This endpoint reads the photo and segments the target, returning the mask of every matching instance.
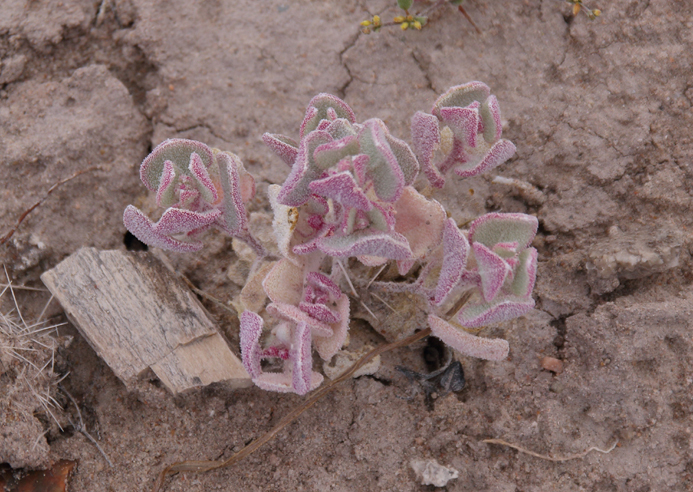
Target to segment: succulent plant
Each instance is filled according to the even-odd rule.
[[[156,147],[140,166],[140,179],[150,191],[156,192],[156,204],[165,210],[156,224],[132,204],[126,208],[123,219],[126,227],[130,232],[147,245],[180,252],[192,252],[201,250],[204,243],[194,238],[209,227],[215,227],[248,243],[259,256],[266,256],[265,248],[249,233],[245,203],[255,195],[255,180],[245,169],[239,158],[233,154],[212,149],[199,142],[182,139],[168,139]]]
[[[470,82],[450,89],[436,100],[430,114],[417,112],[412,119],[411,127],[413,147],[424,172],[431,183],[437,187],[443,187],[445,183],[445,176],[452,170],[461,177],[471,177],[490,170],[503,163],[513,156],[516,150],[514,144],[501,138],[502,128],[499,104],[495,96],[491,95],[489,87],[480,82]]]
[[[266,133],[262,139],[291,170],[283,185],[269,185],[267,194],[274,214],[273,227],[281,259],[257,270],[244,289],[253,305],[242,305],[240,337],[243,363],[255,384],[267,390],[305,394],[320,385],[324,378],[312,368],[312,347],[327,362],[343,347],[349,326],[350,302],[338,285],[343,272],[340,261],[353,256],[368,267],[394,261],[401,276],[407,276],[417,262],[421,267],[414,282],[375,282],[375,288],[418,294],[427,300],[432,334],[466,355],[492,360],[503,360],[510,350],[506,340],[481,338],[465,331],[518,317],[533,308],[532,291],[536,275],[537,251],[530,246],[538,227],[537,218],[523,214],[489,213],[473,221],[467,230],[461,230],[440,203],[419,193],[414,186],[420,167],[433,186],[442,187],[450,170],[464,178],[488,171],[513,156],[516,146],[501,137],[501,119],[497,100],[484,83],[473,82],[452,88],[438,98],[429,114],[417,112],[412,119],[412,147],[392,135],[383,121],[375,118],[358,123],[353,111],[343,100],[328,94],[319,94],[309,102],[297,140],[285,136]],[[254,181],[235,155],[211,149],[197,142],[175,139],[163,143],[142,163],[141,176],[146,186],[156,193],[157,204],[166,210],[156,224],[132,205],[125,210],[124,221],[129,230],[147,244],[179,251],[198,251],[203,244],[194,237],[211,226],[249,243],[259,255],[265,256],[265,248],[250,235],[244,204],[254,195]],[[444,315],[464,295],[469,299],[448,321]],[[263,370],[262,360],[282,361],[282,371]],[[328,259],[332,259],[332,271],[327,271]]]

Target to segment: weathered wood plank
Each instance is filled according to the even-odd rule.
[[[251,382],[239,359],[229,348],[202,306],[191,292],[151,254],[114,251],[100,251],[93,248],[83,248],[40,277],[44,283],[60,302],[68,316],[96,352],[126,384],[149,366],[173,393],[197,386],[228,380],[235,386],[246,386]]]

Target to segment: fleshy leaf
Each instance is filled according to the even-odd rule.
[[[507,341],[502,339],[491,339],[479,337],[471,334],[461,329],[455,327],[435,315],[429,315],[428,320],[433,336],[438,338],[451,347],[465,355],[485,360],[500,361],[506,359],[509,353],[509,345]]]
[[[475,148],[477,145],[477,134],[480,118],[478,108],[481,106],[476,101],[468,107],[444,107],[440,109],[441,120],[453,131],[453,135],[462,142],[465,147]]]
[[[391,149],[395,156],[404,176],[404,184],[408,186],[412,184],[418,175],[419,169],[419,164],[414,153],[407,143],[402,140],[396,138],[389,133],[385,133],[385,137]]]
[[[412,142],[413,149],[420,163],[424,173],[433,186],[440,188],[444,187],[445,178],[434,165],[433,160],[434,153],[440,144],[441,138],[438,119],[435,116],[418,111],[412,118],[411,128]]]
[[[361,230],[353,233],[347,236],[339,236],[335,235],[322,238],[317,242],[318,249],[327,255],[338,257],[346,257],[363,255],[378,256],[395,260],[411,259],[412,254],[407,241],[405,237],[398,233],[394,232],[389,233],[369,230]]]
[[[314,318],[325,323],[331,324],[335,323],[339,320],[338,313],[329,308],[325,304],[304,302],[300,302],[298,305],[299,309],[300,309]]]
[[[168,160],[164,162],[160,181],[156,196],[156,202],[159,207],[167,208],[173,205],[176,201],[175,191],[176,189],[176,173],[172,162]]]
[[[311,182],[309,186],[311,192],[327,198],[330,198],[343,205],[356,208],[360,210],[368,211],[373,208],[372,203],[358,185],[349,171],[345,171]]]
[[[290,206],[299,206],[306,202],[310,196],[309,183],[321,177],[323,171],[318,168],[313,159],[313,154],[316,148],[321,145],[333,141],[332,137],[327,133],[323,131],[314,131],[301,140],[297,157],[291,172],[285,181],[277,198],[278,202]]]
[[[344,101],[337,97],[326,93],[321,93],[316,96],[309,102],[304,119],[301,126],[300,132],[301,140],[306,135],[316,129],[321,120],[335,120],[340,118],[345,119],[351,123],[355,123],[355,116],[352,110]],[[329,111],[330,107],[334,111],[333,115],[336,118],[330,118]]]
[[[296,306],[283,303],[271,303],[266,308],[267,312],[276,317],[287,320],[292,321],[297,324],[303,323],[307,323],[309,328],[318,336],[330,337],[333,333],[332,328],[327,324],[313,318],[306,313],[302,311]]]
[[[268,188],[268,196],[271,207],[273,211],[273,220],[272,225],[279,252],[286,258],[296,264],[302,263],[296,254],[294,254],[291,248],[291,242],[294,232],[299,219],[299,212],[297,208],[284,205],[278,202],[277,198],[281,190],[281,186],[272,184]]]
[[[172,162],[177,171],[187,174],[190,163],[191,154],[196,153],[201,159],[205,167],[208,168],[213,165],[213,155],[211,149],[206,145],[197,141],[182,139],[168,139],[157,146],[143,162],[140,168],[140,176],[142,181],[150,191],[157,191],[164,167],[164,163],[168,160]]]
[[[506,262],[483,244],[474,242],[472,246],[477,264],[479,273],[481,277],[481,284],[483,296],[487,302],[491,302],[497,295],[504,283],[506,278],[511,272],[510,268]]]
[[[442,206],[435,200],[428,200],[411,186],[403,188],[403,193],[395,205],[396,216],[395,231],[406,237],[414,258],[421,258],[432,248],[439,245],[446,218],[446,213]]]
[[[461,280],[466,264],[469,251],[469,243],[467,239],[457,226],[454,220],[450,218],[445,223],[443,235],[443,261],[441,270],[435,290],[434,304],[438,306],[442,305],[448,295]]]
[[[303,289],[303,269],[297,266],[288,259],[282,259],[275,264],[262,282],[263,289],[272,302],[296,305],[300,302]]]
[[[538,226],[538,222],[537,218],[529,215],[518,213],[490,213],[482,216],[472,222],[469,228],[469,238],[470,242],[478,242],[492,249],[497,243],[505,243],[518,242],[520,249],[525,249],[530,245],[536,233]]]
[[[292,387],[297,394],[303,395],[309,392],[311,388],[312,376],[311,336],[311,331],[306,323],[298,323],[294,331],[294,336],[289,358],[293,361],[292,372]]]
[[[313,155],[316,166],[322,170],[326,170],[338,163],[342,159],[347,156],[359,153],[359,143],[356,135],[351,135],[343,138],[319,145],[315,150]]]
[[[256,378],[262,374],[261,363],[261,349],[259,343],[263,328],[264,323],[262,318],[256,313],[249,311],[244,311],[240,317],[240,344],[242,360],[245,369],[252,378]]]
[[[507,140],[501,139],[490,148],[479,162],[472,161],[455,168],[454,172],[463,178],[475,176],[488,171],[507,161],[515,154],[516,148],[514,144]]]
[[[167,234],[178,233],[184,233],[205,227],[214,222],[221,214],[217,209],[203,213],[191,212],[186,210],[170,208],[166,210],[157,224],[154,223],[136,207],[129,205],[124,212],[123,221],[126,228],[141,241],[150,246],[178,252],[194,252],[202,249],[203,243],[199,241],[183,241],[172,238]],[[158,226],[161,222],[163,229],[176,232],[161,232]]]
[[[264,390],[287,393],[294,392],[292,375],[284,372],[280,373],[264,372],[258,377],[252,380],[255,385]],[[316,372],[311,371],[310,387],[308,391],[312,391],[321,385],[324,379],[322,375]]]
[[[401,194],[405,182],[404,175],[395,155],[389,145],[386,138],[387,129],[384,123],[378,119],[370,119],[365,122],[359,136],[359,141],[361,145],[361,151],[370,157],[367,167],[367,176],[373,180],[373,187],[377,196],[383,201],[392,202],[396,201]]]
[[[215,186],[206,167],[203,162],[201,157],[196,153],[192,153],[190,158],[189,171],[191,175],[195,178],[198,185],[197,187],[203,199],[208,203],[212,204],[216,203],[219,197]]]
[[[298,153],[298,143],[288,137],[278,134],[265,133],[262,137],[263,142],[278,156],[288,165],[291,167],[295,161]]]
[[[316,349],[321,358],[326,361],[330,360],[342,347],[346,339],[350,321],[349,310],[349,299],[344,293],[337,300],[337,312],[339,315],[339,321],[331,325],[334,333],[329,337],[324,337],[316,336],[313,340]]]
[[[476,101],[480,103],[484,102],[490,95],[490,89],[486,84],[476,81],[465,84],[452,87],[437,99],[433,106],[431,113],[436,116],[440,117],[440,108],[447,107],[465,107]]]
[[[528,298],[531,294],[535,283],[537,268],[537,258],[538,254],[536,248],[527,248],[520,253],[519,258],[519,263],[515,270],[514,278],[510,290],[516,296]]]
[[[496,97],[492,94],[482,105],[480,109],[480,115],[482,119],[484,128],[483,133],[484,138],[489,144],[500,139],[502,134],[502,125],[500,107]]]
[[[325,275],[318,272],[310,272],[306,274],[306,282],[310,285],[326,293],[331,301],[334,301],[338,299],[343,295],[338,285]]]
[[[222,206],[223,214],[223,221],[224,229],[231,235],[236,236],[240,235],[247,230],[247,216],[241,193],[240,169],[244,166],[238,157],[232,154],[224,152],[220,152],[216,156],[219,165],[219,169],[224,198]]]
[[[477,328],[492,324],[510,320],[518,317],[530,311],[534,306],[534,300],[531,298],[520,298],[499,296],[492,303],[469,303],[462,308],[457,316],[458,322],[463,326],[469,328]]]

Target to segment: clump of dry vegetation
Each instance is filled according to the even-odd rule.
[[[5,271],[6,283],[0,285],[0,434],[0,462],[8,462],[13,468],[42,466],[47,463],[48,445],[46,441],[44,427],[38,417],[44,416],[60,427],[57,413],[62,407],[54,398],[59,380],[54,368],[56,351],[62,342],[57,336],[57,328],[63,324],[53,324],[43,318],[50,299],[36,320],[30,321],[22,316],[14,289],[29,289],[25,287],[14,287]]]

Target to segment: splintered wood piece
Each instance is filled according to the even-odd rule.
[[[197,299],[182,282],[159,261],[149,253],[130,253],[118,251],[100,251],[93,248],[82,248],[52,269],[42,274],[41,279],[62,305],[67,315],[96,352],[126,384],[147,368],[151,368],[166,387],[174,393],[218,381],[228,381],[237,388],[251,385],[250,378],[239,359],[230,349]]]

